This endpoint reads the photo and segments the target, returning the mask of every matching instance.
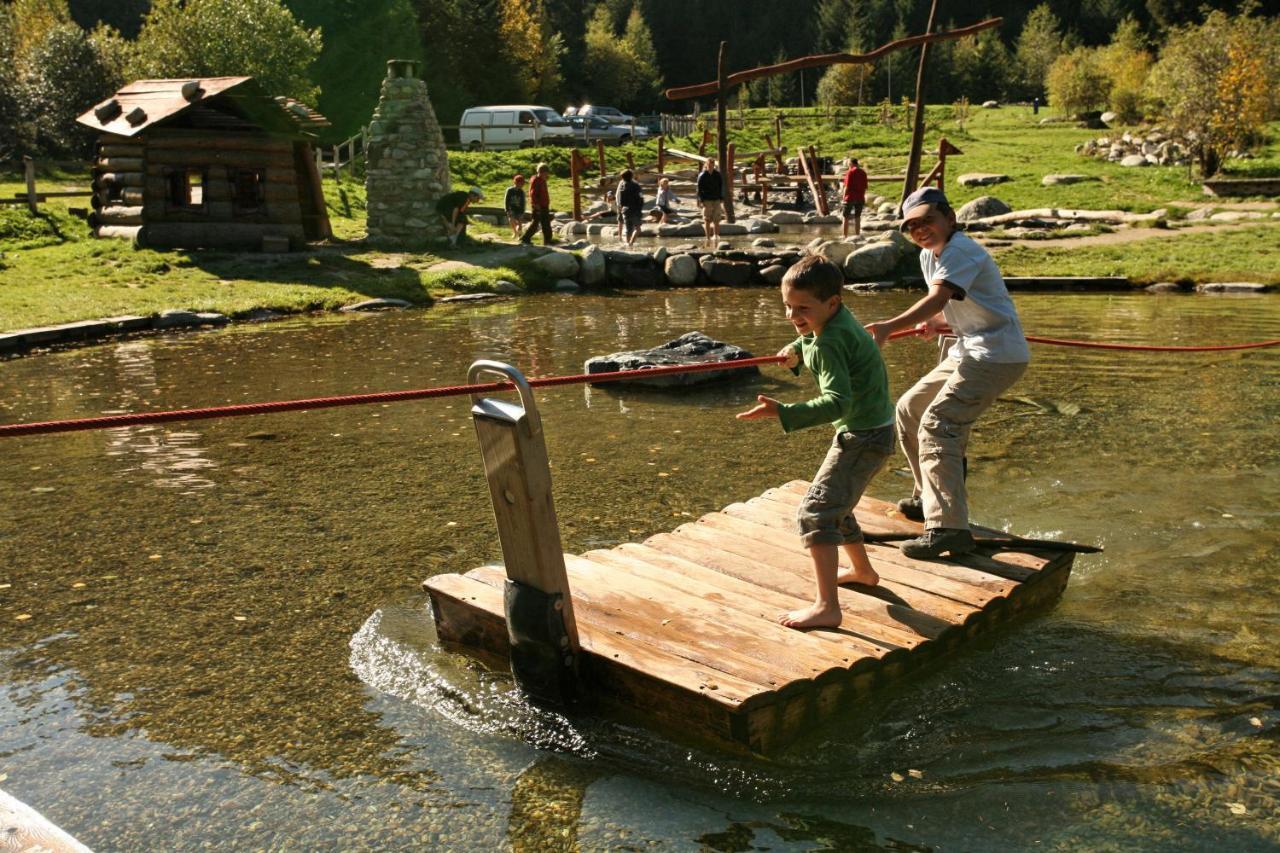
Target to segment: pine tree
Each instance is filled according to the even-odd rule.
[[[501,0],[499,8],[499,33],[505,54],[511,62],[523,99],[534,101],[551,100],[559,95],[561,86],[560,61],[565,51],[562,36],[551,31],[549,19],[541,0]]]
[[[1064,51],[1066,46],[1060,30],[1061,25],[1047,3],[1041,3],[1028,15],[1017,41],[1015,51],[1015,82],[1020,95],[1027,98],[1043,98],[1045,94],[1045,82],[1048,70]]]
[[[598,103],[613,103],[622,101],[629,92],[630,80],[629,59],[621,47],[613,25],[613,18],[609,8],[602,3],[595,7],[585,32],[585,65],[592,70],[590,84],[584,93],[589,100]]]
[[[662,78],[658,68],[658,61],[650,29],[637,4],[630,12],[622,39],[622,49],[630,62],[631,92],[625,101],[628,107],[650,108],[654,99],[658,96],[662,85]]]

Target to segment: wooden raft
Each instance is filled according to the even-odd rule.
[[[1068,581],[1073,554],[985,550],[959,558],[924,561],[904,557],[896,546],[868,544],[868,553],[881,581],[876,588],[848,585],[839,590],[844,622],[838,630],[794,631],[776,623],[777,614],[811,604],[814,587],[810,559],[793,528],[796,509],[809,483],[794,481],[647,540],[565,558],[581,648],[580,674],[592,696],[626,709],[659,726],[764,753],[783,746],[851,701],[956,647],[1003,620],[1057,599]],[[509,650],[503,602],[504,569],[487,565],[464,574],[440,575],[426,581],[441,642],[498,666],[507,665]],[[919,532],[921,525],[904,519],[891,504],[865,497],[854,512],[866,533]],[[1001,534],[975,527],[975,534]]]

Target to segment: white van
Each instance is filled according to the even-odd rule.
[[[470,108],[463,112],[459,125],[460,145],[469,150],[526,148],[541,145],[567,144],[573,142],[573,130],[556,110],[546,106],[530,105],[500,105]]]

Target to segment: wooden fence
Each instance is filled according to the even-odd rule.
[[[31,213],[38,213],[38,204],[46,202],[49,198],[90,197],[94,194],[92,189],[69,191],[42,192],[37,190],[35,177],[36,167],[35,160],[29,156],[23,156],[26,189],[25,193],[17,193],[11,198],[0,198],[0,205],[11,204],[26,204]]]

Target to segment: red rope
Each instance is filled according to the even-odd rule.
[[[170,422],[254,415],[271,413],[488,393],[511,390],[515,387],[507,381],[420,389],[167,411],[147,412],[58,421],[0,425],[0,437],[68,432]],[[529,379],[530,387],[548,387],[586,383],[596,384],[634,378],[684,373],[736,369],[784,362],[784,357],[766,356],[727,362],[719,362]],[[1063,346],[1132,351],[1204,352],[1253,349],[1280,346],[1280,339],[1252,343],[1193,347],[1114,344],[1028,336],[1027,341]],[[920,335],[914,328],[892,333],[890,339]]]
[[[491,382],[431,388],[283,401],[243,404],[182,410],[135,413],[58,421],[0,425],[0,437],[102,429],[145,424],[242,416],[291,411],[488,393],[515,389],[511,382]],[[599,383],[672,374],[735,369],[784,362],[784,357],[768,356],[725,362],[713,362],[697,364],[529,379],[530,387],[547,387],[584,383]]]
[[[1119,344],[1030,336],[1025,337],[1030,342],[1068,347],[1089,348],[1109,350],[1150,352],[1211,352],[1256,349],[1280,346],[1280,339],[1276,339],[1242,344],[1191,346]]]

